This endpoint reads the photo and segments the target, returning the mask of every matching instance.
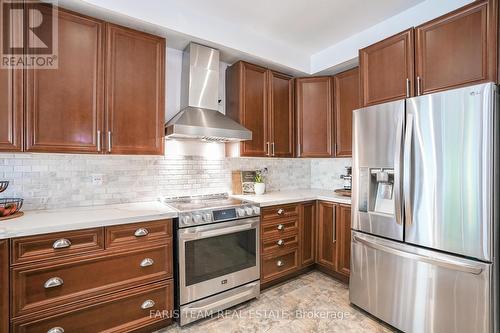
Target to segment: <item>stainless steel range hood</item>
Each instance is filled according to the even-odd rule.
[[[182,63],[181,92],[181,111],[168,122],[165,129],[167,138],[190,139],[225,142],[251,140],[252,132],[218,111],[219,63],[219,50],[192,43],[184,50]]]

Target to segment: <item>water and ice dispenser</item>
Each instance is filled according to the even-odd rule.
[[[394,169],[374,168],[360,168],[359,181],[359,193],[358,210],[361,212],[380,214],[395,215],[394,174]]]

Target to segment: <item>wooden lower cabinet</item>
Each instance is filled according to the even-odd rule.
[[[149,332],[153,330],[153,324],[156,329],[168,325],[171,321],[169,314],[173,311],[173,284],[172,279],[151,285],[141,287],[107,296],[101,297],[92,303],[87,303],[78,307],[70,307],[65,311],[42,315],[13,322],[13,333],[31,333],[48,332],[57,327],[61,328],[60,332],[94,333],[99,332],[130,332],[149,327]]]
[[[338,237],[337,262],[337,272],[344,275],[348,278],[350,274],[350,263],[351,241],[351,206],[347,205],[338,205],[338,214],[337,233]]]
[[[317,253],[316,262],[327,269],[334,271],[336,268],[336,246],[337,238],[335,225],[336,223],[337,210],[338,204],[321,200],[318,204],[317,238]]]
[[[299,230],[300,238],[300,256],[301,266],[304,267],[311,265],[315,263],[315,253],[316,243],[315,239],[316,213],[316,201],[301,204],[300,207]]]
[[[0,240],[0,332],[8,332],[9,330],[9,270],[9,253],[8,240]]]
[[[11,240],[10,288],[3,288],[11,291],[10,298],[10,320],[12,332],[46,332],[59,327],[68,332],[124,332],[139,331],[150,332],[170,324],[173,307],[173,257],[172,220],[160,220],[149,222],[17,238]],[[58,249],[53,246],[62,240],[67,240],[66,247]],[[6,253],[0,249],[0,265]],[[3,286],[4,269],[0,278]],[[157,315],[150,317],[150,312]]]

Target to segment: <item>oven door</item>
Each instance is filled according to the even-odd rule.
[[[188,228],[178,230],[179,262],[180,304],[183,305],[191,302],[259,279],[260,275],[259,224],[259,217],[251,218],[220,223],[211,225]]]

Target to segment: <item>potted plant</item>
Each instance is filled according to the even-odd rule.
[[[265,185],[263,173],[260,169],[256,172],[254,188],[255,194],[260,195],[264,194],[265,192]]]

